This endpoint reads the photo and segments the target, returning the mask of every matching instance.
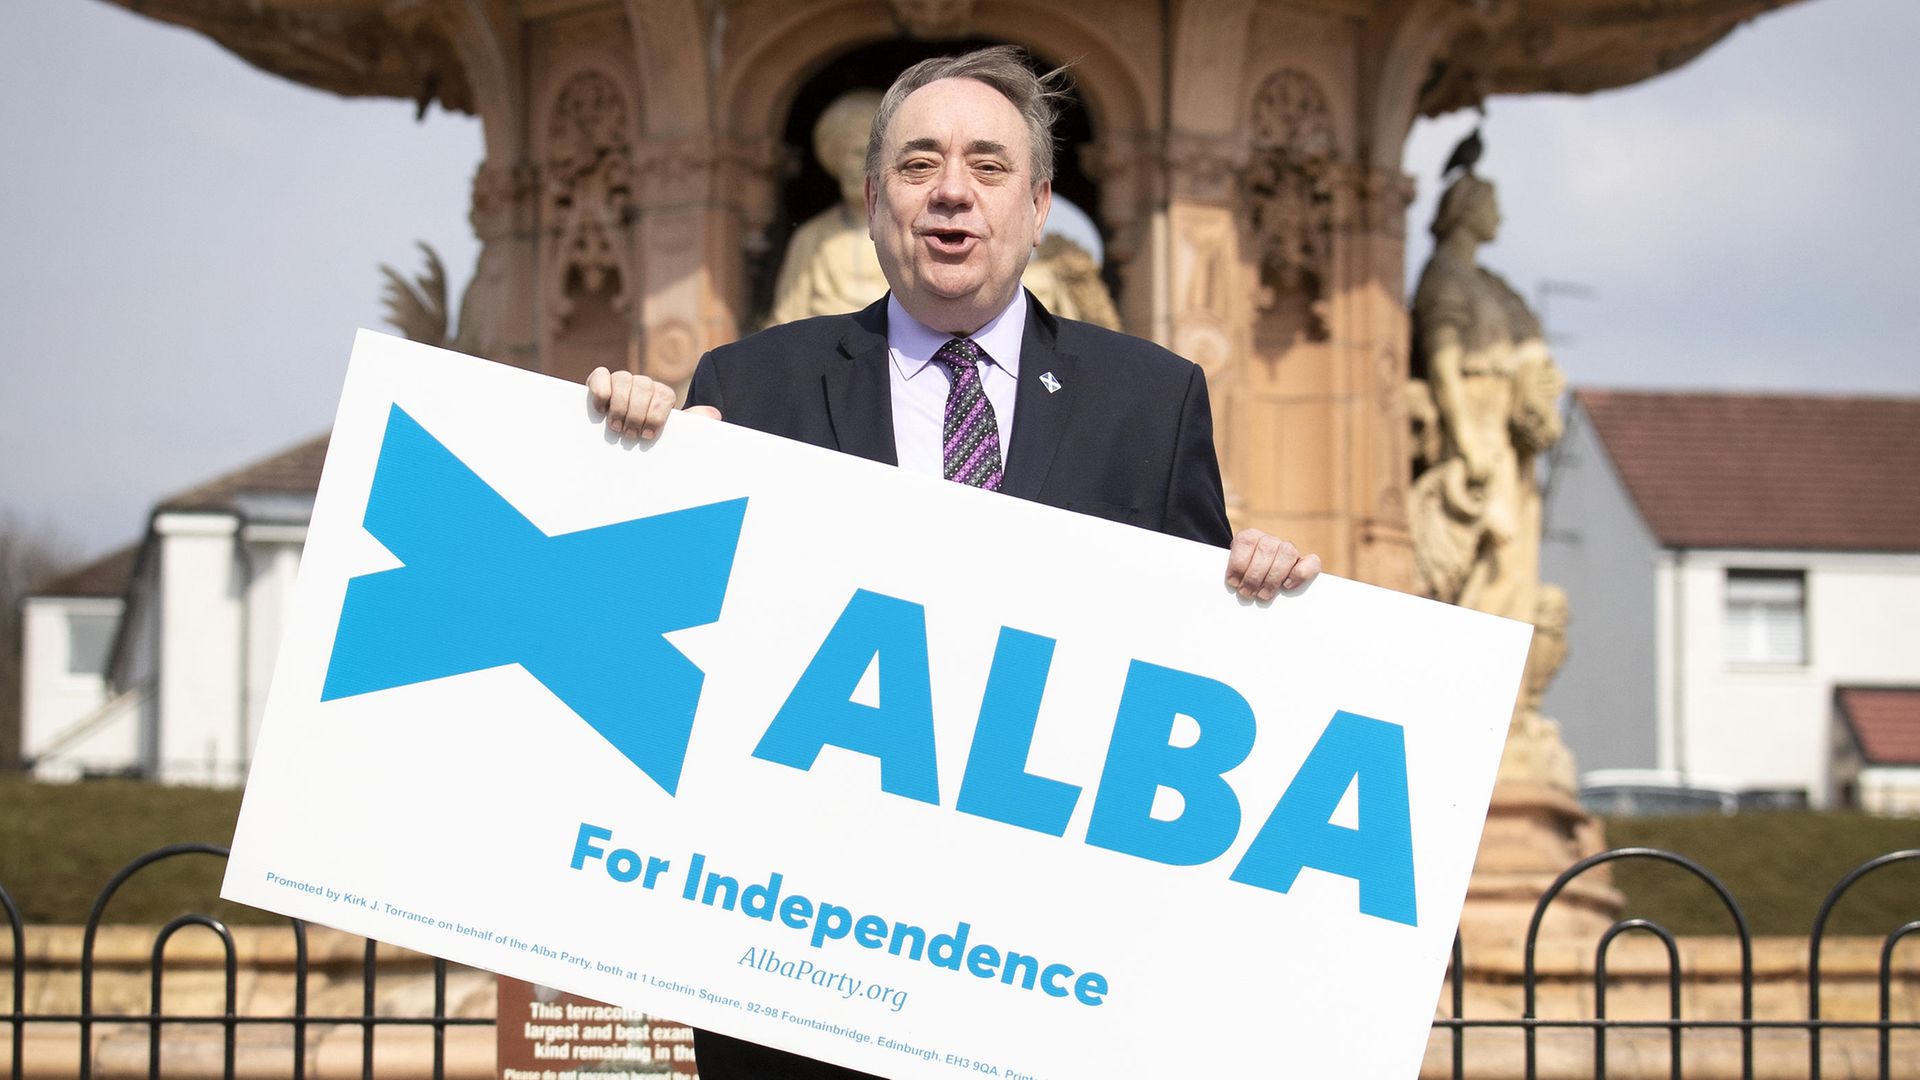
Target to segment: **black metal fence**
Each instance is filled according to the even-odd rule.
[[[291,1032],[291,1047],[284,1074],[295,1080],[305,1080],[309,1037],[313,1029],[332,1026],[358,1027],[361,1033],[361,1074],[369,1080],[376,1076],[375,1032],[383,1029],[428,1027],[432,1033],[432,1077],[444,1078],[447,1030],[455,1026],[492,1027],[491,1017],[449,1017],[446,1005],[447,961],[432,959],[434,1002],[431,1014],[422,1016],[377,1015],[375,1005],[377,983],[376,942],[366,940],[362,968],[362,1008],[358,1015],[319,1015],[308,1011],[308,991],[312,974],[306,923],[297,919],[287,919],[294,943],[293,1007],[289,1015],[244,1015],[238,1011],[239,956],[231,930],[220,921],[201,914],[180,915],[159,928],[150,956],[149,1009],[142,1014],[108,1013],[95,1009],[96,950],[104,913],[110,900],[130,878],[155,863],[182,856],[209,855],[225,859],[229,849],[211,844],[191,843],[165,846],[138,857],[115,874],[96,897],[84,928],[79,964],[79,1009],[70,1013],[30,1013],[25,1011],[27,958],[25,928],[15,901],[2,884],[0,894],[11,937],[9,1011],[4,1018],[10,1033],[10,1078],[25,1075],[25,1037],[29,1026],[64,1025],[78,1029],[74,1077],[87,1080],[94,1078],[93,1042],[96,1026],[109,1023],[143,1025],[148,1031],[147,1073],[152,1079],[166,1076],[162,1034],[170,1029],[219,1027],[222,1040],[222,1077],[235,1078],[237,1035],[242,1027],[278,1027]],[[188,926],[204,927],[220,937],[224,955],[223,1009],[219,1014],[170,1013],[165,1010],[166,947],[175,934]]]
[[[1668,1077],[1683,1077],[1683,1042],[1689,1032],[1733,1033],[1739,1040],[1739,1074],[1746,1080],[1755,1077],[1755,1033],[1776,1031],[1803,1033],[1808,1044],[1806,1077],[1823,1078],[1822,1038],[1830,1033],[1867,1031],[1877,1034],[1877,1075],[1883,1080],[1920,1078],[1920,1004],[1907,1007],[1909,1019],[1894,1020],[1895,955],[1904,940],[1920,931],[1920,917],[1886,933],[1879,952],[1877,1020],[1823,1018],[1821,955],[1832,910],[1859,881],[1892,864],[1920,860],[1920,849],[1892,852],[1860,865],[1835,884],[1822,903],[1809,933],[1805,1016],[1793,1019],[1755,1018],[1753,937],[1739,904],[1715,875],[1687,857],[1652,848],[1626,848],[1594,855],[1571,866],[1553,882],[1536,905],[1523,947],[1521,1016],[1466,1016],[1467,969],[1461,942],[1456,938],[1446,986],[1446,1014],[1434,1020],[1435,1037],[1448,1043],[1451,1077],[1473,1076],[1469,1043],[1494,1032],[1518,1033],[1523,1041],[1521,1069],[1532,1080],[1541,1069],[1540,1034],[1547,1032],[1586,1032],[1592,1041],[1592,1077],[1608,1076],[1608,1050],[1617,1033],[1654,1031],[1666,1035]],[[96,948],[106,905],[131,877],[161,860],[193,855],[226,857],[227,849],[209,844],[179,844],[158,849],[129,862],[98,894],[85,925],[79,961],[78,1010],[69,1012],[28,1012],[26,931],[16,903],[2,885],[0,895],[11,938],[11,953],[3,958],[11,988],[8,1011],[0,1017],[10,1034],[10,1077],[23,1076],[28,1029],[58,1027],[77,1032],[73,1075],[85,1080],[95,1077],[94,1034],[101,1024],[131,1025],[147,1029],[147,1076],[166,1076],[165,1035],[169,1030],[218,1028],[222,1041],[222,1077],[236,1076],[236,1042],[242,1028],[277,1027],[291,1035],[283,1076],[304,1080],[308,1066],[309,1035],[317,1028],[359,1029],[361,1075],[368,1080],[379,1074],[375,1035],[382,1030],[428,1028],[432,1034],[431,1075],[438,1080],[446,1076],[446,1041],[451,1027],[492,1027],[493,1018],[447,1015],[447,962],[432,959],[433,1006],[429,1015],[381,1015],[376,1012],[376,945],[366,941],[361,976],[361,1011],[356,1015],[313,1014],[307,1009],[311,969],[306,925],[288,919],[295,946],[292,1011],[285,1015],[243,1015],[238,1008],[239,955],[232,932],[218,920],[199,914],[181,915],[159,928],[149,958],[149,1005],[144,1013],[105,1012],[95,1008]],[[1538,952],[1543,921],[1551,903],[1578,877],[1604,864],[1625,859],[1651,859],[1670,863],[1706,883],[1726,910],[1739,951],[1738,1017],[1682,1017],[1683,972],[1678,938],[1658,923],[1639,918],[1619,921],[1599,936],[1591,965],[1593,1016],[1579,1019],[1541,1018]],[[165,1006],[166,949],[170,939],[186,927],[201,927],[218,936],[224,951],[224,999],[221,1013],[167,1013]],[[1633,932],[1652,936],[1665,948],[1668,1016],[1658,1019],[1623,1019],[1608,1017],[1609,954],[1618,940]],[[1910,982],[1905,993],[1920,998],[1920,988]]]
[[[1809,935],[1805,1016],[1794,1020],[1755,1018],[1753,940],[1746,916],[1726,886],[1705,867],[1681,855],[1659,849],[1639,847],[1611,850],[1582,859],[1558,876],[1536,904],[1524,943],[1522,981],[1524,1006],[1520,1017],[1484,1018],[1466,1017],[1463,944],[1456,937],[1448,977],[1449,1015],[1435,1020],[1435,1030],[1447,1032],[1451,1042],[1451,1075],[1457,1079],[1468,1076],[1466,1049],[1469,1031],[1518,1030],[1524,1035],[1524,1076],[1533,1080],[1540,1068],[1539,1035],[1548,1030],[1591,1032],[1593,1077],[1607,1077],[1610,1039],[1615,1032],[1652,1030],[1667,1033],[1667,1077],[1683,1078],[1683,1036],[1689,1032],[1736,1032],[1739,1039],[1739,1075],[1745,1080],[1755,1077],[1754,1035],[1758,1030],[1804,1032],[1808,1042],[1807,1078],[1823,1078],[1822,1037],[1827,1031],[1877,1031],[1877,1067],[1880,1080],[1920,1078],[1920,1019],[1893,1020],[1894,955],[1902,940],[1920,930],[1920,919],[1905,922],[1883,938],[1878,973],[1878,1017],[1873,1020],[1839,1020],[1822,1018],[1821,959],[1831,914],[1841,898],[1866,876],[1896,863],[1920,860],[1920,848],[1884,854],[1853,869],[1831,888],[1819,907]],[[1542,923],[1551,904],[1576,878],[1606,863],[1635,858],[1665,861],[1704,881],[1725,908],[1740,952],[1738,1017],[1682,1017],[1683,975],[1678,938],[1659,923],[1639,918],[1618,921],[1602,933],[1595,947],[1592,969],[1594,1016],[1580,1019],[1547,1019],[1540,1017],[1538,953]],[[1607,1016],[1609,952],[1618,939],[1637,930],[1658,939],[1665,950],[1668,1016],[1658,1019],[1615,1019]],[[1895,1059],[1894,1032],[1906,1032],[1913,1042],[1902,1059]],[[1915,915],[1920,915],[1920,896],[1914,896]]]

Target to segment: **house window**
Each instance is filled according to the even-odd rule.
[[[93,614],[68,614],[68,672],[73,675],[90,676],[103,675],[118,621],[117,616]]]
[[[1748,570],[1730,569],[1726,574],[1725,635],[1727,658],[1732,664],[1799,665],[1806,663],[1805,572],[1799,571]]]

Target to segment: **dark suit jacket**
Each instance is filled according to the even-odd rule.
[[[1230,542],[1204,378],[1199,367],[1149,342],[1052,315],[1028,293],[1029,311],[1024,333],[1012,434],[1004,456],[1003,493],[1223,547]],[[885,298],[861,312],[780,325],[710,352],[700,360],[686,403],[716,407],[730,423],[895,465]],[[703,1080],[847,1080],[864,1074],[705,1031],[696,1031],[696,1055]],[[1049,392],[1039,378],[1050,371],[1061,389]]]
[[[1055,318],[1028,293],[1029,312],[1025,328],[1012,432],[1004,456],[1003,493],[1223,547],[1230,542],[1204,375],[1197,366],[1152,343],[1076,321]],[[885,298],[860,312],[783,324],[710,352],[701,359],[689,390],[688,405],[713,405],[728,422],[890,464],[897,464],[888,371]],[[1039,378],[1050,371],[1061,387],[1049,393]]]

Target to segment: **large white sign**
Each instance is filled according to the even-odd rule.
[[[683,414],[650,446],[610,440],[578,386],[363,331],[356,343],[223,891],[227,898],[872,1072],[898,1077],[1415,1076],[1465,892],[1528,641],[1528,627],[1329,576],[1270,605],[1241,602],[1223,586],[1224,551],[948,483]]]

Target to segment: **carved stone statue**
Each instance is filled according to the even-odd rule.
[[[839,184],[842,201],[805,222],[792,236],[776,279],[770,323],[777,324],[815,316],[848,313],[865,307],[885,293],[888,288],[869,236],[864,205],[864,160],[869,131],[880,100],[878,91],[855,90],[841,96],[828,107],[814,127],[813,140],[815,156]],[[1066,237],[1053,233],[1043,240],[1023,276],[1023,282],[1052,313],[1119,330],[1118,311],[1089,252]]]
[[[1120,322],[1117,308],[1100,275],[1099,267],[1083,247],[1061,234],[1049,234],[1041,242],[1023,274],[1022,282],[1050,312],[1058,316],[1096,324],[1108,329],[1120,330]]]
[[[1437,244],[1417,286],[1413,306],[1415,379],[1409,387],[1417,472],[1408,499],[1418,583],[1433,598],[1537,625],[1524,691],[1516,708],[1503,775],[1573,791],[1573,765],[1553,723],[1539,713],[1539,699],[1564,658],[1565,594],[1540,582],[1541,498],[1535,478],[1536,461],[1562,434],[1556,403],[1566,381],[1549,354],[1538,319],[1513,287],[1475,261],[1478,248],[1495,237],[1500,222],[1494,186],[1468,173],[1446,189],[1431,227]]]
[[[842,201],[805,222],[793,236],[784,255],[776,282],[771,322],[776,324],[819,315],[841,314],[862,309],[886,292],[887,285],[869,237],[864,206],[864,161],[869,132],[882,95],[877,91],[855,90],[838,97],[822,114],[813,131],[813,148],[819,162],[839,184]]]
[[[1420,279],[1413,302],[1416,378],[1410,389],[1418,469],[1411,496],[1417,570],[1424,590],[1436,598],[1523,621],[1533,619],[1539,582],[1540,496],[1533,478],[1535,458],[1560,438],[1556,402],[1565,380],[1548,353],[1538,320],[1504,279],[1474,263],[1478,246],[1493,239],[1500,224],[1493,185],[1469,174],[1456,181],[1443,196],[1432,229],[1437,246]]]
[[[1569,613],[1566,594],[1558,585],[1546,584],[1539,586],[1532,622],[1536,628],[1525,664],[1520,698],[1510,722],[1507,747],[1499,767],[1498,780],[1546,785],[1571,794],[1577,790],[1577,772],[1571,753],[1561,736],[1558,724],[1541,711],[1543,695],[1567,656],[1566,635]]]

